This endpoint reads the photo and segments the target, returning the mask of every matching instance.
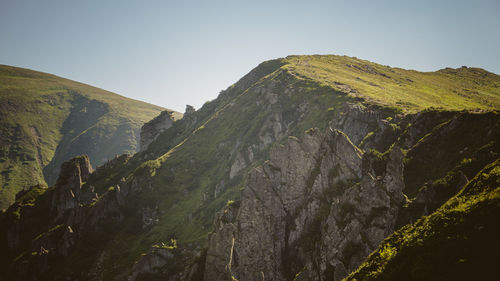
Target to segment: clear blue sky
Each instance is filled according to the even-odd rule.
[[[183,112],[187,103],[199,108],[204,102],[215,98],[221,90],[227,88],[262,61],[292,54],[336,54],[354,56],[387,65],[426,71],[433,71],[447,66],[458,67],[463,65],[481,67],[500,74],[500,1],[362,1],[358,0],[344,1],[240,1],[236,0],[220,1],[124,1],[63,0],[59,1],[22,0],[0,0],[0,63],[29,68],[54,74],[89,84],[127,96]]]

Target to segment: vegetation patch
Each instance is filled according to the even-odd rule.
[[[483,169],[455,196],[430,216],[423,217],[413,224],[405,226],[384,240],[377,250],[372,253],[362,265],[344,280],[459,280],[491,278],[496,275],[496,263],[500,247],[497,243],[492,243],[500,234],[497,215],[500,211],[500,160],[497,160]]]

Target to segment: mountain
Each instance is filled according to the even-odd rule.
[[[197,111],[188,106],[182,119],[172,122],[169,114],[163,114],[143,126],[140,153],[116,157],[93,170],[88,156],[80,156],[64,163],[57,181],[52,187],[37,186],[18,194],[16,201],[0,218],[2,233],[0,240],[0,276],[7,280],[342,280],[349,275],[365,265],[382,248],[382,257],[396,257],[403,241],[391,237],[403,232],[418,240],[421,225],[457,197],[471,206],[479,202],[472,194],[486,194],[483,201],[496,196],[496,182],[480,177],[498,166],[500,131],[500,76],[478,68],[446,69],[428,73],[393,68],[354,58],[338,56],[290,56],[262,63]],[[495,231],[488,216],[484,216],[487,242],[494,243]],[[471,263],[489,265],[482,257],[471,253]],[[464,223],[463,230],[475,229],[472,223]],[[383,246],[384,239],[393,239],[390,247]],[[491,204],[491,213],[498,213],[498,205]],[[386,270],[372,265],[368,272]],[[456,252],[449,252],[451,259],[460,260]],[[471,246],[482,236],[471,236]]]
[[[99,165],[119,154],[128,153],[135,153],[138,147],[139,129],[143,123],[151,119],[165,109],[160,107],[126,98],[107,91],[45,73],[0,64],[0,172],[0,208],[6,208],[12,203],[17,192],[36,184],[54,184],[62,163],[80,154],[89,154],[93,165]]]

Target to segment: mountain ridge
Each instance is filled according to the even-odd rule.
[[[355,58],[330,55],[312,55],[310,56],[291,56],[284,58],[290,61],[289,68],[292,72],[296,72],[298,77],[305,77],[331,86],[336,89],[354,96],[360,96],[373,102],[391,106],[397,106],[408,112],[433,107],[448,110],[473,109],[483,109],[490,110],[500,108],[500,76],[496,74],[480,68],[461,67],[456,69],[446,68],[430,72],[423,72],[390,67]],[[397,94],[404,94],[404,98],[397,98]],[[488,99],[485,101],[481,101],[482,96]]]
[[[151,106],[163,108],[163,107],[150,103],[145,101],[137,100],[124,96],[118,94],[99,87],[89,85],[91,84],[81,82],[67,78],[47,72],[35,70],[29,68],[3,64],[0,64],[0,71],[4,73],[8,72],[12,74],[17,72],[19,77],[37,78],[41,78],[45,79],[49,78],[57,80],[63,80],[71,83],[75,83],[87,87],[91,87],[97,89],[102,92],[104,92],[111,95],[111,96],[118,97],[128,100],[136,101],[147,104],[151,105]],[[30,72],[32,74],[26,74]],[[174,110],[166,109],[172,111]]]
[[[333,78],[327,71],[337,65],[313,71],[290,66],[284,58],[262,63],[197,111],[187,111],[183,118],[171,124],[143,150],[133,155],[122,155],[107,162],[90,174],[86,158],[64,164],[80,173],[62,173],[59,178],[70,179],[48,189],[35,187],[30,194],[24,195],[0,217],[4,231],[0,246],[3,252],[0,275],[20,279],[29,271],[38,280],[206,280],[252,280],[262,278],[276,280],[340,280],[356,270],[387,236],[423,216],[430,215],[451,198],[484,167],[499,158],[500,119],[496,103],[477,111],[475,106],[485,97],[498,96],[496,91],[478,94],[478,102],[474,101],[474,95],[455,95],[448,108],[426,107],[430,103],[396,104],[397,99],[371,100],[369,94],[380,93],[379,87],[371,85],[373,92],[364,90],[347,83],[346,73]],[[345,64],[364,66],[364,61],[331,55],[324,60],[343,60],[349,75],[368,81],[390,82],[378,66],[367,72]],[[37,225],[29,225],[32,213],[48,214]],[[497,84],[497,76],[487,77],[485,91]],[[386,87],[389,96],[401,85]],[[53,244],[62,236],[65,245]],[[61,196],[70,191],[78,196]],[[473,78],[456,83],[469,83]],[[445,89],[456,89],[454,84]]]

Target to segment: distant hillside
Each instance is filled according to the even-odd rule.
[[[164,110],[160,107],[123,97],[107,91],[45,73],[0,64],[0,209],[5,208],[13,202],[15,193],[34,184],[43,183],[53,184],[58,174],[62,162],[82,153],[89,154],[93,165],[98,165],[118,154],[135,152],[138,145],[138,131],[141,126]]]

